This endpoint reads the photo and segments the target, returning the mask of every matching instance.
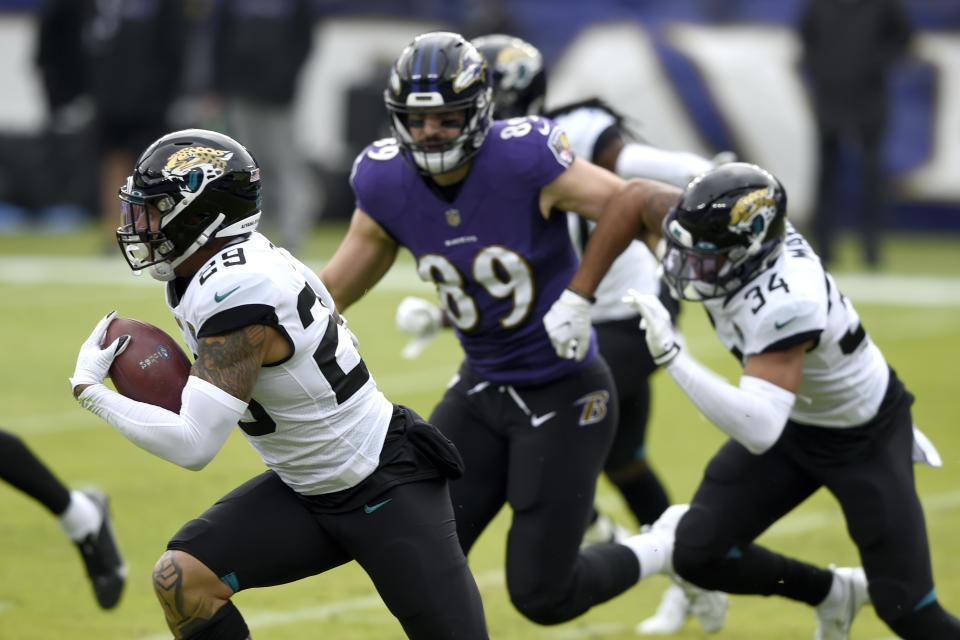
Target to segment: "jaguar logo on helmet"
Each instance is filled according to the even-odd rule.
[[[746,194],[738,199],[730,211],[730,221],[729,225],[732,231],[743,234],[760,235],[770,224],[777,215],[777,206],[773,188],[761,188]]]
[[[485,83],[487,66],[486,61],[474,47],[465,47],[460,58],[458,71],[452,85],[453,92],[458,94],[465,90],[478,81]]]
[[[227,162],[233,157],[233,152],[205,147],[196,146],[183,148],[170,155],[163,169],[163,175],[168,178],[179,177],[185,181],[188,190],[195,193],[201,190],[206,183],[222,176],[227,166]]]
[[[496,70],[504,75],[499,83],[504,87],[519,89],[524,89],[528,87],[541,69],[539,53],[526,43],[522,43],[525,47],[519,45],[504,47],[497,56],[495,63]]]

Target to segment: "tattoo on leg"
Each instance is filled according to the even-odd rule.
[[[154,589],[164,611],[168,625],[176,638],[183,638],[199,627],[207,623],[213,615],[212,602],[203,597],[193,602],[187,602],[183,592],[183,571],[172,552],[166,551],[153,571]]]

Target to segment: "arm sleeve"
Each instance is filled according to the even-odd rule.
[[[616,173],[625,178],[640,177],[659,180],[684,188],[692,178],[712,168],[711,161],[690,152],[664,150],[645,144],[629,143],[622,148],[616,162]]]
[[[80,394],[79,399],[83,406],[107,422],[118,432],[136,445],[165,460],[192,470],[200,470],[214,458],[245,411],[247,404],[212,384],[195,376],[189,376],[183,391],[181,409],[179,415],[157,406],[132,400],[101,384],[91,385]]]
[[[795,394],[761,378],[745,375],[741,377],[739,387],[734,386],[682,351],[666,368],[668,373],[705,416],[719,428],[754,454],[762,454],[775,444],[784,429],[795,400]]]

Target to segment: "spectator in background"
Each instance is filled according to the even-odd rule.
[[[320,207],[320,191],[318,181],[311,173],[295,138],[292,112],[301,70],[311,48],[314,19],[308,0],[233,0],[216,4],[212,29],[214,41],[211,89],[219,100],[224,122],[230,134],[257,151],[257,158],[265,177],[275,187],[265,191],[265,209],[278,212],[279,230],[278,242],[291,251],[298,249],[311,224],[313,215]]]
[[[813,221],[813,235],[821,260],[826,264],[833,258],[832,245],[842,204],[841,160],[845,143],[856,146],[858,180],[857,201],[854,206],[867,264],[874,269],[880,262],[880,241],[887,205],[887,184],[882,150],[887,121],[887,82],[890,70],[906,49],[911,36],[912,27],[900,0],[810,0],[803,13],[800,26],[806,67],[809,71],[819,134],[818,202]]]
[[[117,193],[140,150],[167,129],[167,111],[179,92],[185,37],[185,3],[181,0],[45,0],[42,9],[37,61],[44,79],[51,111],[55,118],[64,108],[88,97],[92,103],[97,151],[100,192],[99,199],[103,244],[113,254],[117,224],[115,204]]]

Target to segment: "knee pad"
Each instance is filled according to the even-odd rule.
[[[717,544],[714,534],[716,522],[712,511],[702,505],[694,504],[683,515],[676,527],[673,557],[674,571],[683,578],[690,579],[697,574],[702,567],[723,557],[728,550]]]
[[[551,598],[551,594],[516,594],[511,593],[510,598],[514,606],[524,617],[537,624],[544,625],[555,625],[569,620],[571,616],[564,614],[562,604]]]
[[[904,581],[890,578],[875,578],[870,580],[868,588],[871,601],[878,616],[886,623],[896,630],[895,624],[905,624],[911,626],[910,620],[928,618],[937,611],[943,611],[936,600],[935,591],[931,590],[926,594],[918,594],[916,587]],[[921,612],[925,614],[920,616]]]
[[[942,638],[953,638],[960,637],[960,621],[944,609],[935,599],[925,606],[894,619],[888,619],[881,616],[885,623],[895,632],[898,637],[910,640],[936,640]]]

